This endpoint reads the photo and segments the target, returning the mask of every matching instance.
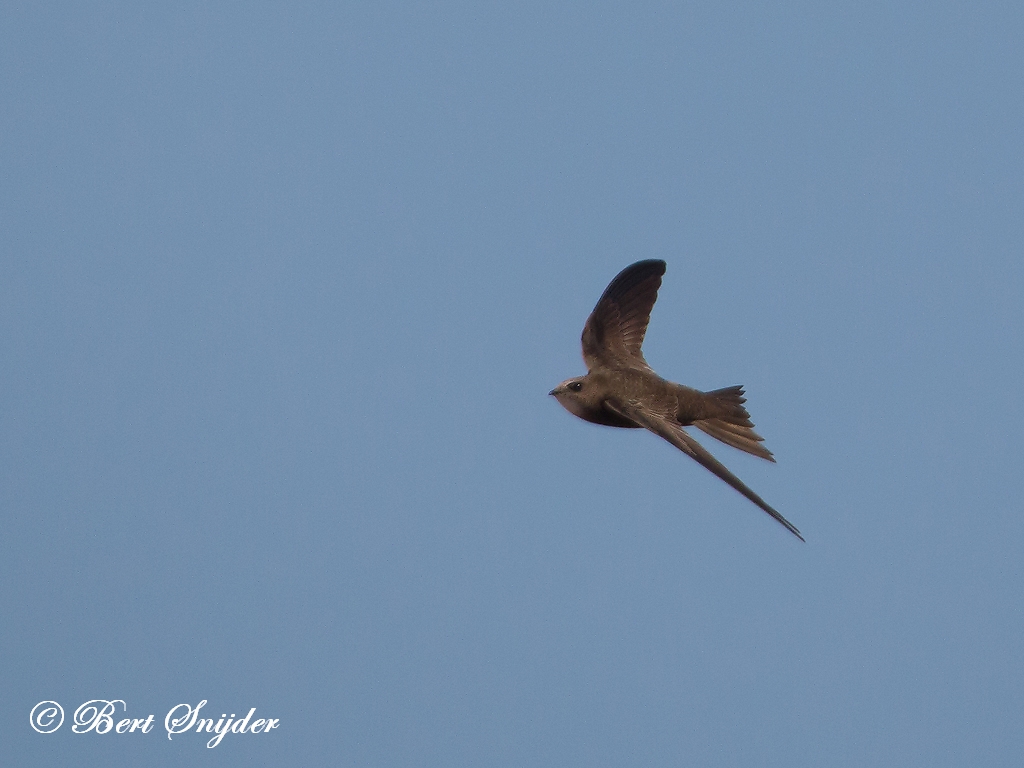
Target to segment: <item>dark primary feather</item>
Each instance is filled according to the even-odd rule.
[[[645,260],[627,267],[609,284],[587,321],[581,339],[584,359],[589,370],[601,365],[625,365],[649,368],[642,354],[641,349],[648,323],[666,267],[665,262],[660,260]]]
[[[608,407],[661,437],[688,455],[735,489],[766,512],[800,539],[804,540],[798,529],[755,493],[688,434],[683,429],[678,423],[662,414],[653,413],[635,402],[606,402]]]

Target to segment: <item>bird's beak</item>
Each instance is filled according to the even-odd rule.
[[[558,390],[558,388],[556,388],[547,393],[550,395],[548,396],[553,396],[557,394]]]

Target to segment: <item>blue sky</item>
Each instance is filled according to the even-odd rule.
[[[465,765],[946,766],[1011,764],[1024,752],[1024,596],[1020,380],[1024,369],[1024,186],[1022,12],[1013,3],[693,4],[260,3],[148,5],[113,2],[7,6],[0,29],[0,498],[5,524],[0,546],[0,758],[7,765]],[[621,268],[644,257],[669,263],[644,349],[662,376],[705,390],[740,383],[776,466],[713,444],[714,454],[805,533],[804,545],[735,492],[653,435],[583,424],[545,394],[561,380],[584,372],[578,335],[602,289]],[[271,734],[230,736],[211,751],[195,733],[166,738],[162,718],[174,705],[204,701],[209,712],[280,718]],[[90,699],[123,699],[128,717],[156,716],[151,734],[71,734],[73,710]],[[57,700],[69,718],[56,734],[38,735],[26,722],[34,704]]]

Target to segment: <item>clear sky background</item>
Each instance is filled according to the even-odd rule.
[[[947,766],[1016,764],[1024,752],[1024,540],[1021,383],[1024,372],[1024,20],[1018,3],[199,3],[7,3],[0,12],[0,682],[0,762],[6,765],[699,766]],[[778,465],[703,442],[804,532],[806,545],[670,445],[645,432],[600,428],[573,418],[545,393],[583,370],[578,336],[601,291],[622,267],[645,257],[669,262],[644,351],[662,376],[704,389],[744,383],[751,413]],[[208,700],[211,715],[248,712],[282,721],[270,735],[230,735],[213,751],[194,733],[167,740],[162,718],[175,704]],[[130,717],[156,716],[151,734],[71,734],[72,711],[88,699],[124,699]],[[31,730],[29,710],[44,698],[61,702],[69,718],[56,734]]]

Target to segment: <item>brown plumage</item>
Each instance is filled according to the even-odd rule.
[[[722,442],[758,457],[774,462],[772,455],[762,444],[763,438],[756,433],[746,408],[743,388],[739,386],[704,392],[662,379],[653,371],[644,358],[641,349],[652,309],[666,268],[665,261],[648,260],[636,263],[623,270],[608,286],[585,324],[581,341],[588,375],[567,380],[550,392],[568,411],[585,420],[602,425],[625,428],[646,428],[681,450],[734,488],[803,540],[798,529],[744,484],[682,428],[694,426]]]

